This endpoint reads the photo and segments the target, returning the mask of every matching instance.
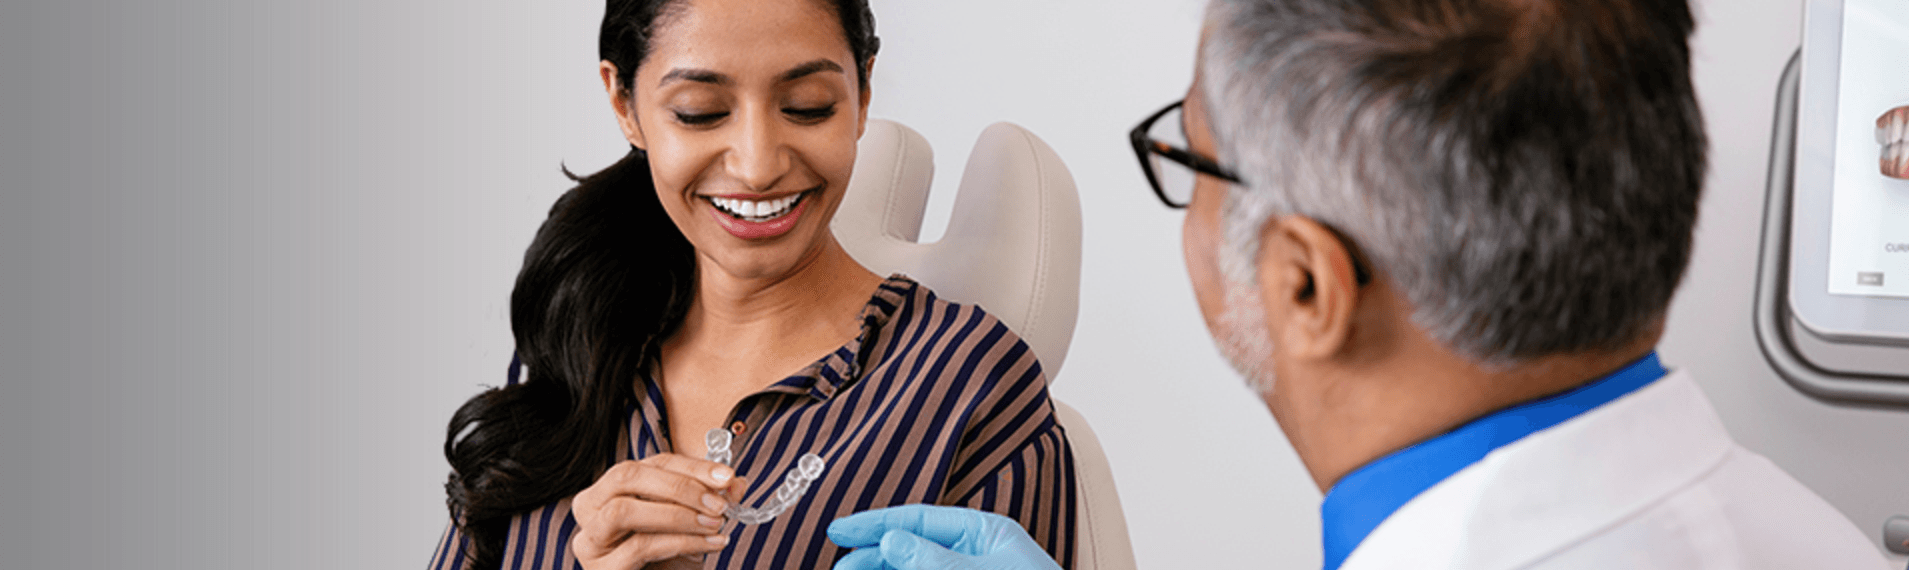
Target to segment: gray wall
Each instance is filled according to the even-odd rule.
[[[504,302],[524,245],[564,181],[557,168],[600,169],[622,149],[593,73],[597,2],[267,2],[208,0],[155,3],[78,1],[0,4],[0,379],[0,476],[0,566],[26,568],[418,568],[443,527],[441,441],[450,410],[482,386],[500,383],[510,346]],[[1113,461],[1142,568],[1318,567],[1317,494],[1264,410],[1217,357],[1196,314],[1178,254],[1180,215],[1157,206],[1123,141],[1130,125],[1183,92],[1190,75],[1200,3],[1076,0],[875,1],[885,48],[877,66],[873,114],[913,125],[938,147],[939,187],[952,187],[972,139],[991,121],[1012,120],[1040,133],[1066,159],[1082,191],[1086,245],[1079,333],[1054,391],[1093,421]],[[1797,36],[1801,0],[1703,1],[1696,73],[1715,148],[1695,264],[1674,308],[1664,358],[1696,373],[1738,437],[1826,496],[1871,534],[1889,514],[1909,513],[1909,458],[1903,451],[1909,413],[1838,408],[1808,400],[1781,383],[1760,359],[1750,331],[1750,303],[1773,83]],[[951,198],[932,199],[928,235],[936,235]],[[1909,370],[1901,355],[1882,355],[1870,365]]]

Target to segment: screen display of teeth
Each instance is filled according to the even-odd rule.
[[[1828,288],[1831,294],[1909,298],[1909,75],[1905,75],[1905,54],[1909,54],[1909,0],[1845,0],[1837,109]]]

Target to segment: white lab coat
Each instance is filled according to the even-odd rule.
[[[1417,496],[1385,520],[1350,555],[1341,570],[1460,568],[1470,570],[1521,569],[1891,569],[1879,550],[1847,518],[1765,458],[1734,443],[1690,374],[1680,369],[1624,397],[1501,448]]]

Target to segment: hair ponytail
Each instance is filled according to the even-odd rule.
[[[680,322],[694,293],[694,250],[666,214],[656,196],[645,153],[633,148],[629,155],[604,170],[584,178],[557,200],[528,250],[511,299],[511,317],[518,355],[530,374],[522,383],[487,390],[462,405],[449,424],[444,452],[454,469],[446,485],[451,514],[472,542],[471,568],[499,568],[511,517],[579,492],[615,461],[617,444],[640,368],[657,358],[660,345]]]

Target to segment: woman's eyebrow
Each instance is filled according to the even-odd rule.
[[[834,61],[825,59],[818,59],[797,66],[781,74],[777,79],[777,83],[786,83],[819,72],[830,71],[838,73],[845,73],[844,69]]]
[[[665,86],[676,81],[689,81],[728,87],[732,82],[729,76],[711,70],[695,68],[676,68],[665,74],[659,81],[659,86]],[[784,83],[821,72],[845,73],[844,69],[836,62],[825,59],[818,59],[794,67],[778,76],[776,82]]]
[[[670,71],[659,80],[658,87],[665,86],[675,81],[683,80],[722,86],[728,86],[732,80],[726,75],[706,69],[688,68],[678,68]]]

